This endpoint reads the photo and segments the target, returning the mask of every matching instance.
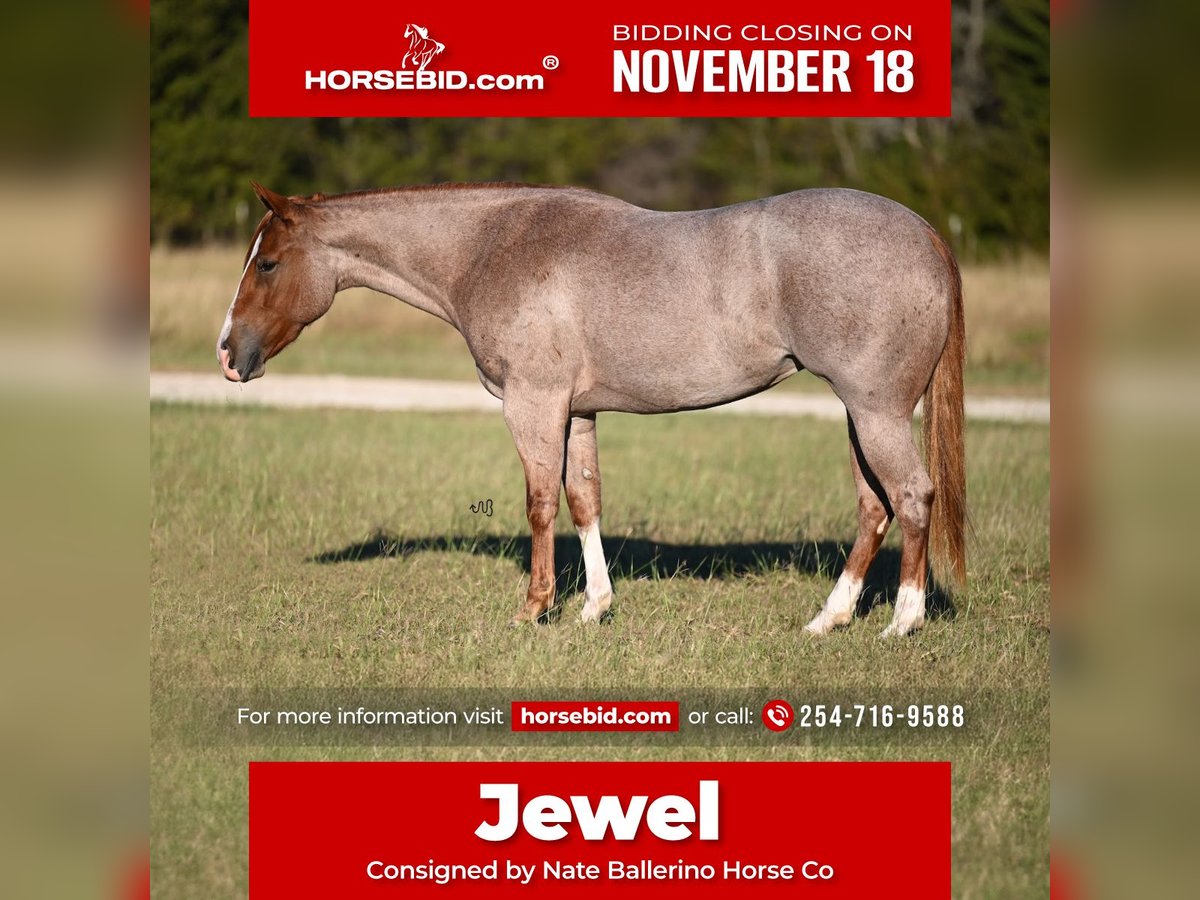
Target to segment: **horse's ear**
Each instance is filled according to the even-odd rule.
[[[291,200],[264,187],[259,183],[252,181],[251,186],[265,207],[277,217],[286,221],[291,218],[294,211],[294,205]]]

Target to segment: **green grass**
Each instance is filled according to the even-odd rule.
[[[799,630],[828,594],[839,545],[852,539],[856,523],[844,427],[833,423],[691,414],[651,418],[605,415],[599,421],[606,547],[615,568],[616,616],[603,627],[579,624],[577,542],[564,506],[559,522],[565,612],[555,625],[511,630],[506,625],[522,600],[525,581],[523,483],[515,451],[499,416],[155,407],[151,414],[152,502],[151,506],[154,880],[159,896],[203,898],[244,894],[246,879],[246,760],[251,758],[950,759],[954,762],[954,880],[956,897],[1026,897],[1046,894],[1048,830],[1049,432],[1041,427],[972,425],[968,433],[973,539],[970,586],[954,598],[955,615],[936,618],[912,638],[883,643],[876,637],[890,619],[894,580],[871,587],[883,602],[850,628],[818,641]],[[337,687],[515,688],[527,697],[567,686],[606,692],[769,686],[785,696],[924,694],[965,696],[983,722],[975,737],[930,745],[896,737],[864,745],[646,748],[253,748],[208,741],[178,721],[178,696],[217,703],[223,690],[258,686]],[[321,563],[312,559],[380,536],[409,545],[404,554]],[[471,514],[472,501],[493,499],[493,517]],[[895,567],[895,534],[886,543],[882,568]]]
[[[297,343],[271,362],[270,372],[314,373],[475,380],[475,365],[462,339],[451,327],[392,298],[361,289],[340,293],[329,313],[303,334]],[[1046,394],[1049,389],[1049,268],[1046,260],[1029,258],[1009,263],[968,267],[963,273],[968,334],[967,386],[973,393]],[[211,370],[215,365],[214,344],[242,268],[244,248],[214,247],[190,250],[155,249],[151,256],[151,364],[153,368]],[[781,390],[828,390],[822,382],[807,375],[783,381]]]

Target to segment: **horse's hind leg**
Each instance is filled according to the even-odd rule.
[[[553,605],[555,597],[554,527],[559,505],[564,456],[565,432],[567,421],[567,401],[544,392],[517,389],[507,386],[504,399],[504,415],[523,465],[526,479],[526,509],[532,537],[530,579],[525,606],[514,619],[514,624],[526,621],[536,622]]]
[[[597,446],[595,416],[573,417],[570,421],[563,478],[569,508],[580,537],[586,574],[586,602],[582,611],[582,621],[587,622],[599,621],[612,605],[612,586],[601,542],[600,530],[601,502],[601,485]]]
[[[903,635],[924,625],[928,535],[934,490],[912,437],[911,414],[862,412],[850,410],[864,460],[881,485],[903,534],[899,587],[892,621],[882,636]]]
[[[844,567],[822,610],[806,626],[805,631],[823,636],[835,627],[850,624],[863,586],[866,573],[884,538],[891,520],[891,513],[883,488],[868,467],[864,474],[865,463],[853,422],[848,416],[850,447],[850,459],[857,492],[858,532],[855,542]]]

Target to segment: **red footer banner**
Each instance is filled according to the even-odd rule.
[[[675,896],[684,890],[691,900],[736,896],[792,896],[798,891],[829,898],[938,898],[950,895],[950,764],[941,762],[870,763],[543,763],[365,763],[251,762],[250,767],[250,900],[305,897],[606,896],[616,887],[627,897]]]

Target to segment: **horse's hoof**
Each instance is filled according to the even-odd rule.
[[[610,610],[613,594],[609,593],[595,600],[588,600],[583,607],[581,614],[581,621],[585,623],[598,623],[604,620]]]
[[[836,628],[848,626],[852,618],[850,615],[842,616],[828,614],[822,611],[809,622],[803,630],[808,633],[820,637],[826,636]]]
[[[922,628],[924,624],[924,620],[920,620],[912,623],[904,623],[892,622],[880,635],[881,639],[890,639],[896,637],[900,637],[914,633]]]
[[[923,627],[925,623],[925,591],[923,587],[901,584],[898,593],[891,623],[880,636],[884,638],[906,635]]]

